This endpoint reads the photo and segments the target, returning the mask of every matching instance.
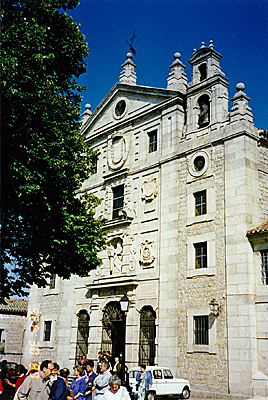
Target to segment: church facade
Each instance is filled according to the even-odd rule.
[[[96,361],[99,349],[110,351],[114,357],[125,351],[126,363],[129,367],[144,363],[148,365],[163,365],[171,368],[175,376],[189,379],[194,392],[202,391],[208,395],[236,396],[268,395],[268,223],[268,138],[267,131],[255,127],[244,84],[237,84],[229,112],[228,81],[220,66],[221,56],[210,41],[209,46],[195,50],[189,61],[192,68],[192,81],[188,82],[180,53],[175,53],[165,89],[137,85],[137,79],[132,54],[128,53],[118,81],[92,114],[88,104],[82,118],[81,133],[89,145],[100,153],[94,172],[81,188],[103,199],[95,216],[104,220],[109,242],[108,247],[100,254],[103,264],[84,279],[73,275],[68,282],[55,277],[45,289],[32,288],[30,293],[28,329],[25,336],[24,363],[49,357],[70,369],[84,355]],[[119,301],[125,293],[130,299],[129,313],[121,313]],[[34,317],[38,321],[36,330],[32,326]]]

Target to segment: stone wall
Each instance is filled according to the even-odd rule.
[[[4,353],[4,358],[11,362],[15,362],[20,363],[22,356],[22,352],[24,341],[24,336],[26,327],[27,317],[25,316],[6,314],[0,314],[0,329],[4,330],[2,334],[2,344],[5,340]]]
[[[213,187],[215,206],[213,220],[187,224],[187,175],[189,174],[186,159],[181,159],[179,166],[179,248],[178,295],[177,303],[179,310],[178,349],[179,347],[178,362],[179,376],[189,379],[195,390],[201,389],[213,392],[227,393],[228,387],[228,370],[226,336],[225,272],[224,221],[224,148],[220,144],[213,149],[211,161],[213,172]],[[207,310],[211,298],[216,298],[221,306],[221,312],[214,322],[216,326],[217,346],[213,349],[199,350],[193,346],[189,346],[189,324],[187,320],[201,309]],[[214,232],[214,274],[209,276],[199,276],[187,277],[187,241],[191,238],[197,238],[203,235],[210,234]],[[197,192],[200,184],[206,186],[206,182],[212,178],[207,176],[198,178],[194,183]]]

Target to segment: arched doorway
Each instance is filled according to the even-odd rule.
[[[144,306],[140,312],[140,328],[139,351],[139,365],[142,364],[151,365],[155,365],[155,345],[156,329],[155,324],[156,314],[151,306]]]
[[[111,353],[112,357],[120,356],[120,353],[124,354],[125,342],[125,314],[121,310],[119,302],[114,301],[107,304],[103,310],[102,324],[103,328],[102,333],[102,350],[107,350]]]
[[[88,348],[89,327],[89,316],[86,310],[80,310],[78,314],[78,322],[77,337],[76,350],[76,354],[75,358],[77,364],[80,359],[82,359],[83,355],[87,356]]]

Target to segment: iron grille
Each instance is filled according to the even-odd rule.
[[[88,347],[89,327],[89,317],[88,312],[84,310],[79,312],[78,317],[78,325],[77,338],[76,351],[76,355],[75,359],[77,364],[80,359],[81,359],[83,355],[87,357]]]
[[[140,330],[139,353],[139,364],[155,365],[155,339],[156,333],[155,322],[156,316],[154,310],[150,307],[145,307],[141,310],[140,317]]]
[[[264,285],[268,285],[268,250],[263,250],[262,252],[261,250],[262,267],[262,277],[263,283]]]
[[[103,311],[102,326],[103,324],[102,337],[102,349],[107,351],[107,349],[111,353],[113,357],[119,356],[120,352],[124,352],[125,334],[125,315],[121,310],[120,306],[118,302],[111,302],[106,305]]]
[[[209,344],[208,329],[208,316],[196,316],[194,317],[195,327],[195,344],[202,345],[207,345]]]

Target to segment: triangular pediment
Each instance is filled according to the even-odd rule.
[[[84,123],[81,128],[81,132],[86,138],[91,138],[96,134],[100,134],[105,131],[116,128],[120,125],[130,123],[130,121],[141,116],[141,114],[152,112],[155,107],[181,94],[176,91],[140,86],[117,83]]]

